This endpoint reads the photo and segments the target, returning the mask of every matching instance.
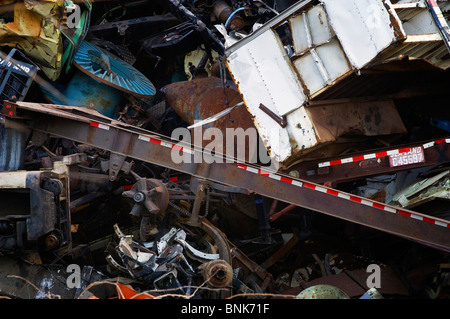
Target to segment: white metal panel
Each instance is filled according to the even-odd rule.
[[[261,35],[245,46],[238,49],[228,58],[228,65],[241,92],[249,112],[254,116],[255,125],[271,156],[275,162],[283,162],[291,156],[291,150],[296,147],[309,148],[317,143],[315,133],[311,122],[302,106],[305,100],[301,86],[293,69],[288,63],[285,52],[272,30]],[[280,126],[269,116],[259,108],[260,102],[280,116],[287,114],[288,127],[284,128]]]
[[[330,25],[339,39],[344,50],[353,67],[359,69],[363,67],[373,59],[383,50],[397,41],[390,19],[390,16],[382,1],[378,0],[321,0],[324,6],[328,16]]]
[[[14,171],[12,172],[1,172],[0,175],[0,188],[8,189],[9,188],[15,189],[16,188],[26,188],[27,186],[26,182],[29,172],[25,171]]]
[[[289,19],[295,52],[297,55],[307,50],[312,47],[316,47],[331,41],[332,35],[324,9],[320,6],[315,6],[305,12],[296,15]]]
[[[297,150],[303,150],[311,148],[318,144],[317,134],[314,128],[314,124],[311,119],[307,111],[305,106],[302,107],[289,114],[287,117],[288,124],[286,128],[291,138],[291,148]],[[288,160],[287,156],[286,158],[282,158],[281,162]]]
[[[308,53],[295,60],[294,64],[298,71],[299,70],[300,75],[309,91],[311,95],[317,92],[327,85],[326,81],[320,73],[316,63],[311,53]]]
[[[259,119],[255,123],[262,140],[264,143],[272,159],[272,165],[277,166],[291,158],[293,150],[301,150],[311,148],[318,144],[316,133],[312,122],[306,108],[303,106],[286,115],[286,119],[288,124],[285,129],[279,126],[271,119],[264,114],[260,114]]]
[[[288,59],[286,51],[272,30],[268,30],[250,42],[245,46],[238,49],[228,58],[228,65],[232,72],[241,92],[244,96],[245,100],[247,106],[254,115],[258,109],[261,103],[278,115],[282,116],[301,106],[306,101],[297,77]]]
[[[294,50],[296,54],[300,54],[305,51],[309,49],[310,45],[310,41],[308,33],[308,26],[306,25],[306,21],[305,14],[298,14],[290,19],[290,23]]]
[[[324,66],[327,71],[330,81],[334,82],[336,80],[351,71],[353,71],[337,39],[333,39],[331,42],[319,47],[316,49],[317,53],[321,60]]]
[[[346,57],[337,39],[333,39],[330,43],[327,43],[316,48],[298,58],[293,62],[309,92],[310,97],[312,97],[319,92],[328,86],[333,84],[334,81],[343,76],[352,70]]]
[[[307,11],[307,16],[312,42],[314,46],[318,46],[326,43],[330,41],[332,37],[330,28],[328,24],[327,16],[322,6],[315,6]]]

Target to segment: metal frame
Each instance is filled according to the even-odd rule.
[[[249,164],[214,162],[209,164],[204,161],[196,164],[193,159],[196,152],[202,152],[202,149],[192,149],[190,145],[182,146],[166,137],[155,133],[109,119],[92,110],[56,105],[20,102],[14,103],[5,100],[3,110],[14,110],[2,119],[6,123],[19,120],[26,126],[38,133],[66,138],[112,152],[112,153],[137,159],[203,179],[208,182],[215,182],[229,186],[244,188],[261,195],[376,229],[445,250],[450,250],[450,221],[445,220],[360,197],[331,188],[275,172],[264,171],[264,167]],[[174,163],[170,154],[173,150],[186,152],[192,159],[191,163]],[[220,159],[224,159],[219,155],[212,155]]]
[[[413,169],[438,165],[450,162],[450,138],[442,138],[402,145],[395,148],[386,148],[370,150],[363,152],[348,154],[344,156],[317,160],[310,160],[296,164],[285,170],[290,175],[316,183],[336,183],[347,182],[371,176],[390,174],[409,169]],[[398,151],[402,152],[415,147],[423,147],[425,159],[425,161],[402,166],[390,167],[389,154]]]

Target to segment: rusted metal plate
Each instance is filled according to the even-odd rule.
[[[342,136],[374,136],[398,134],[402,134],[406,133],[406,129],[399,114],[392,100],[384,101],[348,102],[325,102],[321,105],[317,105],[313,107],[308,107],[306,111],[314,124],[316,134],[320,143],[333,142]]]
[[[185,122],[190,125],[215,115],[228,108],[242,102],[241,95],[234,84],[223,85],[221,79],[216,77],[208,77],[195,79],[190,81],[176,82],[163,87],[161,90],[165,95],[168,103]],[[211,123],[199,128],[201,134],[208,128],[217,128],[222,132],[223,138],[223,153],[235,157],[238,148],[234,147],[234,154],[228,154],[226,146],[226,133],[227,129],[242,129],[245,131],[250,128],[254,129],[255,137],[258,137],[249,112],[243,107],[237,107],[231,111],[228,115],[222,117]],[[249,151],[245,160],[252,158],[253,154],[257,154],[257,147],[258,141],[255,139],[247,139],[245,147]],[[204,147],[211,143],[211,139],[202,139],[202,143],[197,143],[194,138],[194,144]],[[210,137],[212,139],[218,137]]]

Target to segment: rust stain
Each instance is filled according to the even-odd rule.
[[[168,103],[183,120],[190,125],[195,123],[196,120],[203,120],[216,114],[243,101],[240,93],[236,86],[230,82],[228,86],[223,86],[220,78],[213,77],[200,78],[189,81],[178,82],[170,84],[161,89],[165,96]],[[229,155],[226,151],[226,128],[232,128],[234,129],[241,128],[245,131],[249,128],[255,128],[251,115],[245,107],[238,107],[225,116],[210,124],[204,126],[203,130],[209,127],[214,127],[221,130],[224,139],[223,143],[224,147],[223,152]],[[256,145],[250,144],[251,141],[246,140],[246,147],[249,151],[246,156],[257,152]],[[204,140],[203,147],[211,143],[211,140]],[[235,146],[235,155],[237,150]]]

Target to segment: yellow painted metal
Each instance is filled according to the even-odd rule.
[[[64,0],[36,1],[24,1],[14,2],[14,22],[0,22],[0,45],[14,47],[20,50],[36,63],[50,80],[54,81],[59,77],[61,69],[63,44],[59,26],[63,13]]]

